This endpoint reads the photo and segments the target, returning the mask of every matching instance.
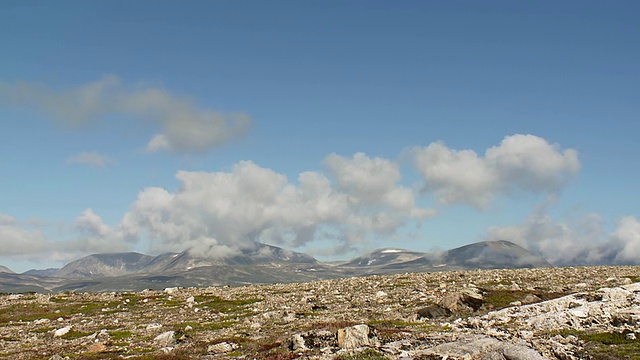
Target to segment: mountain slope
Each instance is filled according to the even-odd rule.
[[[13,274],[14,272],[12,270],[5,266],[0,265],[0,273],[8,273]]]
[[[27,274],[0,273],[0,292],[25,291],[68,291],[75,290],[95,292],[110,291],[135,291],[180,286],[191,287],[302,282],[343,277],[454,270],[536,267],[551,267],[549,263],[542,258],[513,243],[506,241],[477,242],[444,252],[427,253],[391,248],[377,250],[346,262],[338,263],[322,263],[308,255],[265,244],[256,244],[252,247],[243,249],[233,256],[213,258],[201,257],[187,252],[162,254],[155,257],[137,253],[94,254],[71,262],[51,276],[44,276],[46,271],[31,271]]]
[[[93,254],[71,262],[66,265],[57,272],[56,276],[64,278],[83,278],[100,277],[125,275],[139,272],[153,260],[153,256],[132,252],[126,253],[113,253]]]
[[[475,243],[439,253],[426,253],[397,249],[380,249],[339,265],[340,267],[349,268],[356,275],[390,274],[405,272],[420,272],[473,269],[520,268],[543,267],[552,267],[546,260],[513,243],[506,241],[488,241]]]
[[[465,268],[494,269],[497,268],[520,268],[551,267],[551,264],[541,257],[532,253],[524,248],[509,241],[499,240],[501,241],[492,241],[480,242],[464,246],[447,251],[442,261],[449,266],[459,266]]]

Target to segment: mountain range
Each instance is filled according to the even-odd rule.
[[[234,256],[218,258],[204,258],[188,252],[170,253],[153,256],[133,252],[93,254],[71,262],[59,269],[31,270],[19,275],[0,265],[0,292],[119,291],[138,291],[149,288],[156,289],[177,286],[192,287],[302,282],[345,277],[390,274],[396,273],[480,269],[550,267],[546,260],[509,241],[490,241],[476,243],[441,252],[426,253],[394,248],[379,249],[348,261],[327,263],[321,262],[306,254],[258,243]]]

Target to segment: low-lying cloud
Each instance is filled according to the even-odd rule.
[[[433,193],[438,202],[444,204],[465,203],[481,209],[487,208],[497,195],[510,195],[520,191],[541,194],[557,195],[567,182],[577,174],[580,168],[577,151],[572,149],[563,150],[557,145],[549,144],[545,139],[532,135],[515,134],[504,138],[500,145],[487,149],[483,157],[472,150],[455,150],[448,148],[443,142],[435,142],[426,147],[414,147],[415,166],[426,181],[425,191]]]
[[[624,217],[618,221],[616,228],[613,232],[607,233],[604,229],[604,220],[599,214],[589,214],[577,222],[569,222],[555,221],[542,209],[531,214],[521,225],[498,227],[491,227],[487,229],[487,240],[508,240],[516,243],[542,256],[554,265],[562,266],[573,265],[617,265],[640,264],[640,223],[635,216]]]
[[[37,109],[61,123],[70,126],[78,126],[90,124],[110,114],[120,114],[141,121],[147,122],[160,131],[152,136],[145,146],[149,152],[164,151],[178,153],[202,153],[244,136],[250,128],[252,121],[246,113],[226,113],[198,108],[191,99],[174,95],[165,89],[142,84],[134,85],[124,84],[118,77],[111,75],[75,88],[64,90],[53,89],[44,84],[20,81],[15,84],[0,82],[0,100],[15,105]],[[139,123],[131,126],[139,127]]]

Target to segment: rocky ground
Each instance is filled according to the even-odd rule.
[[[261,359],[524,359],[640,359],[640,267],[576,267],[425,273],[352,278],[304,283],[238,287],[179,288],[131,293],[6,294],[0,296],[0,357],[11,359],[219,359],[228,358]]]

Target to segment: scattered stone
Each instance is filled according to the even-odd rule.
[[[170,295],[174,295],[178,293],[179,292],[179,288],[177,287],[169,287],[164,289],[164,293]]]
[[[96,357],[119,353],[123,356],[161,358],[165,352],[176,358],[193,349],[207,354],[203,358],[280,358],[290,356],[313,359],[330,359],[346,354],[382,352],[389,359],[442,359],[446,344],[451,348],[449,359],[533,360],[542,358],[567,360],[590,359],[604,351],[614,355],[617,345],[607,345],[570,335],[558,335],[574,332],[620,334],[635,346],[640,333],[640,284],[620,285],[640,276],[640,267],[620,266],[500,270],[458,271],[372,276],[289,284],[254,285],[238,287],[174,288],[144,291],[140,293],[96,293],[28,294],[10,299],[10,294],[0,294],[0,346],[3,357],[14,359],[39,358],[46,359],[54,354]],[[450,309],[437,305],[422,307],[415,304],[444,304],[445,297],[469,314],[451,314]],[[503,295],[505,299],[520,301],[521,305],[503,308],[492,294]],[[77,338],[60,335],[66,327],[81,334],[93,334]],[[31,309],[47,308],[46,320],[27,312]],[[195,306],[199,298],[216,300]],[[486,294],[491,294],[491,306],[478,304],[489,300]],[[467,353],[459,355],[454,351],[467,347]],[[515,283],[521,290],[507,293]],[[236,339],[244,344],[238,347]]]
[[[238,348],[238,345],[234,343],[222,342],[221,343],[213,344],[208,346],[207,351],[208,353],[213,354],[224,354],[232,351]]]
[[[89,353],[103,353],[108,351],[108,350],[107,346],[103,343],[97,342],[99,343],[94,343],[90,346],[89,347],[87,351]]]
[[[151,332],[159,329],[162,328],[162,324],[155,323],[151,323],[146,326],[146,331]]]
[[[290,350],[295,351],[301,351],[308,350],[308,349],[305,344],[305,339],[299,334],[295,334],[292,338],[289,347]]]

